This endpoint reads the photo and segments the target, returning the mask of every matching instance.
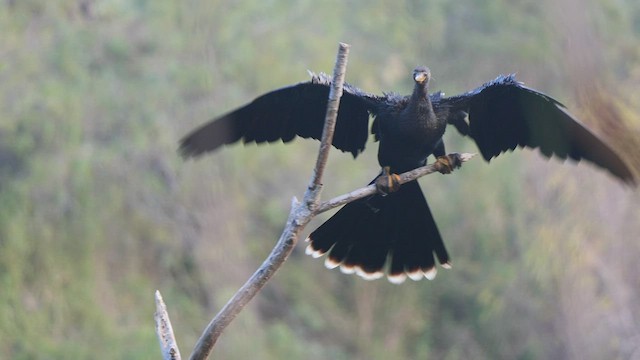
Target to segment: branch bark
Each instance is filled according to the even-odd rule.
[[[156,291],[155,295],[156,309],[155,315],[156,331],[161,347],[162,354],[164,360],[181,360],[181,356],[177,344],[169,317],[164,301],[159,291]]]

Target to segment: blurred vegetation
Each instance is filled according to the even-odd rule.
[[[483,1],[320,1],[138,0],[7,0],[0,2],[0,357],[9,359],[94,358],[148,359],[160,356],[153,325],[154,289],[163,291],[183,353],[188,353],[206,323],[263,260],[283,228],[291,197],[304,193],[318,143],[297,140],[293,145],[233,146],[197,162],[182,162],[176,154],[177,140],[193,127],[268,90],[307,79],[306,69],[331,72],[338,40],[352,44],[347,80],[370,92],[411,90],[410,70],[419,63],[431,66],[435,87],[451,94],[471,89],[501,73],[515,72],[529,85],[556,96],[630,157],[628,161],[640,170],[637,143],[640,132],[640,3],[635,0]],[[394,286],[382,280],[370,282],[324,269],[322,262],[303,255],[302,245],[270,283],[226,331],[213,354],[218,359],[440,359],[640,358],[640,204],[638,192],[626,189],[606,174],[587,165],[564,165],[524,151],[494,159],[490,167],[476,159],[451,176],[429,176],[421,181],[453,259],[454,269],[440,272],[436,280]],[[373,142],[357,163],[349,155],[333,152],[327,173],[325,198],[363,185],[378,172]],[[452,132],[447,142],[449,151],[476,151],[473,144]],[[594,103],[613,108],[621,121],[601,118]],[[596,86],[603,96],[595,99],[586,90]]]

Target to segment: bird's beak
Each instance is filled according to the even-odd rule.
[[[419,72],[414,75],[414,80],[419,83],[423,83],[427,78],[427,74],[423,72]]]

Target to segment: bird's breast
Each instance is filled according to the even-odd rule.
[[[380,130],[380,144],[378,158],[381,166],[390,166],[397,172],[406,171],[424,165],[427,157],[431,154],[443,135],[446,124],[441,124],[437,121],[435,116],[428,116],[428,114],[422,114],[425,116],[415,116],[412,118],[404,116],[392,117],[381,119]]]

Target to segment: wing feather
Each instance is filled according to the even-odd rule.
[[[538,148],[547,157],[556,156],[563,159],[571,158],[577,161],[584,159],[608,171],[623,181],[632,184],[636,183],[633,174],[625,163],[614,150],[570,113],[560,102],[517,81],[513,75],[500,77],[480,87],[462,95],[440,99],[436,106],[447,109],[447,114],[456,114],[460,109],[468,114],[468,124],[450,116],[449,122],[455,125],[461,133],[474,139],[483,157],[488,161],[502,153],[520,147]]]
[[[195,157],[216,149],[223,145],[234,143],[241,140],[245,143],[253,142],[260,143],[278,141],[288,142],[297,137],[320,139],[322,134],[329,91],[331,83],[330,78],[323,74],[312,74],[312,80],[272,91],[239,108],[206,123],[183,138],[180,142],[180,152],[185,157]],[[352,153],[354,157],[364,150],[368,135],[369,114],[375,114],[380,98],[362,91],[346,83],[340,104],[334,137],[333,146],[343,151]]]

